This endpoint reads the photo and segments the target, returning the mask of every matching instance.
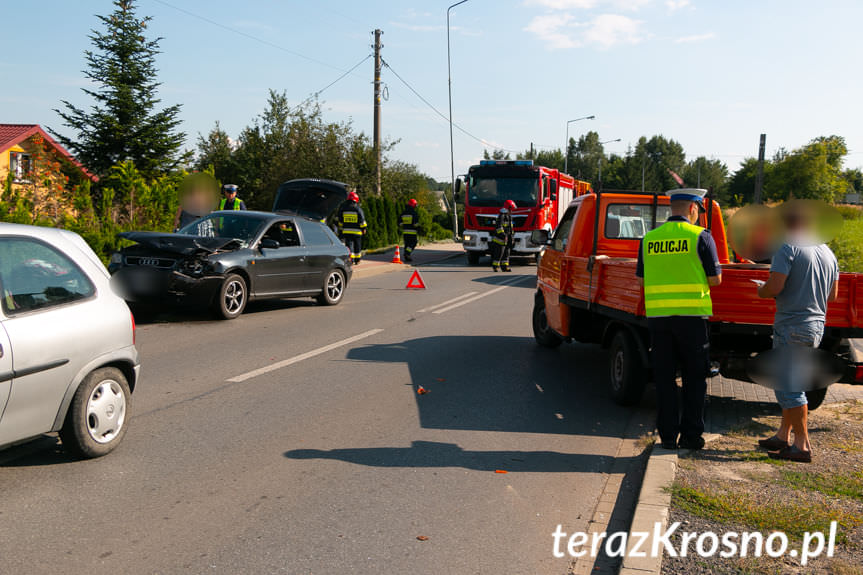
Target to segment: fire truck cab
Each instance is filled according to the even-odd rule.
[[[544,246],[533,243],[530,238],[532,229],[545,229],[551,233],[556,227],[566,207],[574,197],[591,191],[590,183],[578,181],[558,170],[534,165],[532,160],[482,160],[479,165],[470,166],[465,183],[463,244],[470,265],[478,264],[481,256],[490,253],[490,243],[500,209],[506,200],[513,200],[517,207],[512,214],[514,234],[512,256],[536,256]]]

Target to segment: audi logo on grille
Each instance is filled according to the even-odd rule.
[[[156,258],[141,258],[139,261],[139,265],[148,266],[159,266],[160,261]]]

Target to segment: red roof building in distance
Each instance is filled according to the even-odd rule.
[[[27,141],[36,134],[40,134],[47,146],[54,150],[58,157],[77,167],[83,175],[92,181],[97,181],[98,177],[90,172],[44,130],[38,124],[0,124],[0,178],[5,179],[7,172],[12,171],[19,175],[27,166]]]

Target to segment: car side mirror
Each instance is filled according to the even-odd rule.
[[[535,245],[550,245],[550,238],[549,231],[545,229],[536,229],[531,231],[530,241]]]
[[[270,238],[265,238],[261,240],[260,245],[260,249],[278,249],[280,246],[279,242]]]

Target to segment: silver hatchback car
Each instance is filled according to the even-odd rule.
[[[0,223],[0,448],[25,441],[45,433],[58,431],[65,449],[84,458],[107,454],[121,441],[128,427],[131,394],[137,382],[140,367],[136,348],[134,319],[124,301],[112,291],[109,274],[96,255],[79,235],[65,230]]]

